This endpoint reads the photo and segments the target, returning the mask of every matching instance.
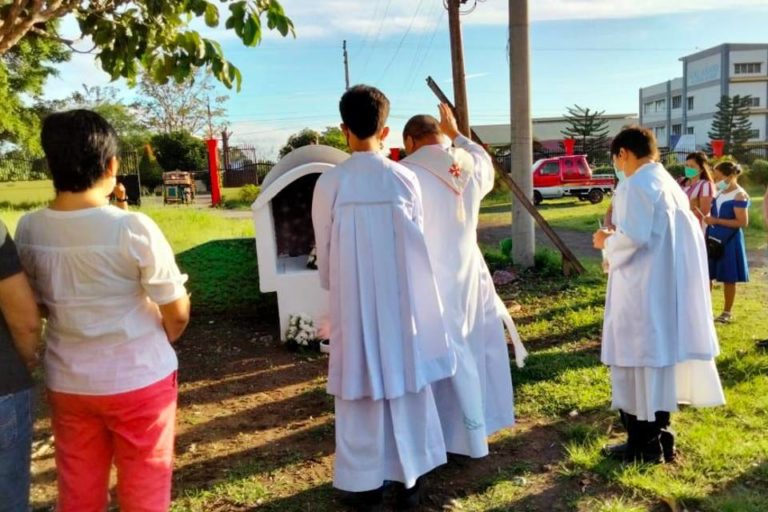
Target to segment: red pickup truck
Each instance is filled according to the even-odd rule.
[[[600,203],[606,194],[612,194],[616,184],[614,175],[593,175],[585,155],[573,155],[541,159],[535,162],[532,169],[534,189],[534,202],[537,206],[545,199],[552,199],[567,196],[574,196],[583,201],[589,201],[593,204]]]

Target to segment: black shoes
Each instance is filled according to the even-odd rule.
[[[345,505],[351,508],[357,512],[378,512],[383,510],[383,486],[381,488],[369,491],[357,492],[345,492],[341,497],[341,502]]]
[[[759,348],[764,349],[768,349],[768,339],[763,339],[765,340],[760,340],[756,342],[756,347]]]
[[[383,510],[384,496],[385,485],[380,488],[371,491],[357,492],[344,492],[340,500],[343,504],[351,508],[357,512],[378,512]],[[390,488],[393,494],[393,500],[394,509],[398,511],[405,510],[417,510],[421,503],[422,491],[421,479],[417,479],[415,485],[410,488],[406,488],[401,482],[394,482],[388,483],[386,487]]]
[[[422,485],[421,478],[418,478],[414,486],[410,488],[406,488],[402,483],[398,482],[393,483],[393,487],[395,494],[395,502],[394,500],[395,510],[415,510],[420,506],[422,494]]]

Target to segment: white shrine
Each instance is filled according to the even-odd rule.
[[[316,327],[328,312],[328,292],[321,288],[317,269],[311,268],[310,256],[315,246],[311,214],[312,196],[315,184],[320,174],[349,158],[348,154],[335,148],[321,145],[311,145],[296,149],[279,161],[265,177],[258,197],[251,207],[255,228],[260,288],[261,292],[277,292],[281,339],[284,339],[290,316],[301,313],[312,316]]]

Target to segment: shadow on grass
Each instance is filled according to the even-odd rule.
[[[723,387],[730,388],[758,377],[763,376],[768,374],[768,359],[765,355],[753,354],[743,355],[738,353],[734,353],[725,357],[719,357],[716,361],[716,363]]]
[[[731,480],[704,499],[701,504],[701,510],[709,512],[764,512],[768,510],[768,468],[768,461],[764,459],[759,461],[755,461],[750,469]]]
[[[276,304],[276,297],[274,293],[264,294],[259,289],[259,277],[255,243],[252,238],[209,241],[176,255],[181,270],[189,275],[187,286],[192,296],[193,314],[216,315],[257,315],[275,312]]]

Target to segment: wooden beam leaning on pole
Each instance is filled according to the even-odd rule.
[[[492,158],[495,170],[523,207],[530,213],[541,229],[547,236],[561,253],[562,257],[562,265],[563,273],[567,276],[582,274],[586,271],[578,259],[549,224],[541,215],[531,201],[508,173],[504,172],[495,158]],[[431,77],[427,77],[427,84],[441,102],[449,105],[454,111],[455,109],[453,105],[443,92],[437,83]],[[472,139],[479,144],[484,144],[475,131],[470,129]]]

